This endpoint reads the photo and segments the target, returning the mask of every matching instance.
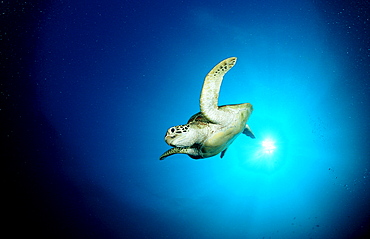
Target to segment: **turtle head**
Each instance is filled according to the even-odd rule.
[[[196,130],[195,130],[188,124],[184,124],[186,125],[181,125],[172,127],[168,129],[166,134],[165,137],[165,142],[171,146],[176,147],[181,147],[192,146],[195,142],[197,138],[196,135]]]

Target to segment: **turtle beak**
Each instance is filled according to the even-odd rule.
[[[171,143],[173,140],[174,136],[172,136],[166,135],[165,138],[165,142],[169,145],[174,147],[175,146],[171,145]]]

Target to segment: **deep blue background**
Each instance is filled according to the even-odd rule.
[[[5,226],[13,235],[44,236],[51,238],[365,238],[369,232],[370,210],[370,151],[369,100],[370,80],[369,1],[363,1],[174,1],[97,1],[93,0],[63,1],[48,2],[18,1],[2,1],[1,99],[1,136],[5,146],[1,157],[5,163]],[[204,77],[215,64],[231,55],[239,58],[237,64],[226,76],[221,91],[220,104],[251,102],[255,109],[248,123],[257,137],[253,140],[242,135],[231,146],[223,159],[216,157],[194,161],[185,155],[176,155],[159,162],[158,157],[169,148],[162,139],[168,127],[185,123],[191,115],[199,111],[199,95]],[[271,155],[265,153],[261,143],[267,139],[273,140],[277,147]]]

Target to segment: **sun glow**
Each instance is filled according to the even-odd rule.
[[[262,144],[263,152],[263,153],[268,154],[272,154],[275,150],[276,149],[275,142],[273,140],[269,139],[265,139],[261,144]]]
[[[277,157],[275,154],[277,149],[276,142],[273,138],[269,137],[267,138],[266,138],[261,141],[259,146],[255,152],[254,156],[253,158],[255,163],[259,163],[271,167],[276,163]]]

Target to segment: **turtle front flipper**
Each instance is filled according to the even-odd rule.
[[[209,72],[205,78],[202,89],[200,99],[200,107],[201,111],[205,116],[209,120],[214,123],[219,123],[223,122],[224,114],[228,114],[226,112],[222,112],[218,110],[218,103],[219,93],[222,81],[225,74],[235,65],[237,58],[235,57],[231,57],[224,60],[219,63]]]
[[[168,150],[160,156],[160,160],[162,160],[167,157],[176,154],[187,154],[194,159],[198,159],[202,157],[198,156],[199,155],[197,150],[193,148],[187,147],[175,147]]]

